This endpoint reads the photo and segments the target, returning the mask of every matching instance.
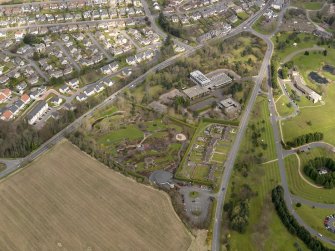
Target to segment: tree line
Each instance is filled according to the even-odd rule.
[[[299,146],[312,142],[319,141],[323,140],[324,134],[320,132],[313,132],[315,133],[310,133],[299,136],[292,140],[293,141],[289,141],[285,144],[290,147],[295,147]]]
[[[323,186],[326,188],[333,188],[335,183],[335,162],[333,159],[324,157],[318,157],[311,160],[305,165],[304,170],[305,174],[313,180],[318,184]],[[321,174],[319,173],[319,169],[323,169],[324,168],[328,169],[329,172],[325,174]]]
[[[284,189],[280,186],[276,186],[272,191],[272,201],[280,218],[282,222],[291,234],[295,235],[301,239],[306,245],[310,249],[314,251],[333,251],[333,249],[328,248],[324,246],[321,242],[310,234],[304,227],[299,225],[295,218],[291,215],[285,203],[284,198]]]
[[[270,70],[271,72],[271,83],[273,88],[276,89],[277,89],[279,85],[278,82],[278,72],[279,64],[276,60],[272,59],[271,62]]]

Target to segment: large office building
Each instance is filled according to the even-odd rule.
[[[186,96],[190,99],[192,100],[206,95],[212,91],[216,89],[224,86],[232,82],[232,80],[228,75],[224,73],[220,73],[215,75],[210,78],[206,77],[203,73],[197,70],[190,73],[190,78],[196,85],[192,87],[188,88],[183,91]]]
[[[191,72],[190,75],[190,79],[195,83],[201,86],[206,86],[210,84],[211,82],[212,81],[203,74],[203,73],[198,70]]]

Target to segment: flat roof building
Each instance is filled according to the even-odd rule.
[[[193,99],[201,97],[207,94],[213,90],[219,88],[232,82],[232,80],[227,74],[223,73],[218,74],[210,78],[210,79],[204,75],[199,71],[195,71],[190,74],[190,79],[198,85],[194,86],[184,90],[183,91],[186,96],[192,100]]]
[[[210,92],[210,89],[197,85],[192,87],[191,87],[187,89],[183,90],[184,94],[190,99],[192,100],[196,98],[198,98],[207,94]]]
[[[316,103],[322,100],[322,96],[318,94],[307,86],[305,83],[305,82],[298,72],[296,72],[296,71],[292,73],[293,83],[296,88],[301,92],[306,95],[306,97],[315,103]]]
[[[219,102],[219,104],[218,104],[221,109],[223,109],[224,112],[229,118],[237,116],[240,113],[241,109],[241,105],[236,101],[230,97]]]
[[[195,83],[201,86],[205,86],[210,84],[211,82],[212,81],[203,74],[203,73],[198,70],[191,72],[190,75],[190,79]]]

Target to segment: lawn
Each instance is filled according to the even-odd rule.
[[[290,104],[290,100],[289,99],[286,95],[282,95],[276,102],[276,108],[279,115],[285,117],[283,116],[287,116],[293,113],[294,112],[294,108],[293,107],[288,104]]]
[[[335,210],[331,209],[317,208],[313,208],[307,205],[303,205],[300,207],[295,207],[296,211],[303,221],[318,232],[325,236],[326,236],[334,240],[335,240],[335,233],[333,233],[327,230],[323,224],[325,217],[335,213]]]
[[[280,181],[279,169],[277,163],[268,163],[270,164],[254,166],[253,165],[252,170],[247,178],[243,178],[240,174],[235,171],[232,177],[231,182],[234,182],[236,186],[243,184],[248,184],[258,195],[250,200],[250,208],[249,225],[247,228],[246,233],[240,234],[234,231],[229,231],[230,237],[230,250],[247,250],[244,248],[248,246],[248,250],[274,250],[282,251],[280,250],[296,251],[294,244],[296,241],[302,249],[305,250],[305,246],[297,237],[290,234],[282,223],[277,214],[271,201],[271,191]],[[231,190],[231,183],[229,184],[229,190]]]
[[[92,71],[89,71],[80,77],[81,82],[85,83],[83,84],[86,85],[97,81],[103,77],[103,75],[100,71],[94,70],[90,70]]]
[[[276,159],[276,153],[272,128],[269,117],[269,113],[268,104],[267,98],[260,96],[258,96],[249,121],[248,127],[246,131],[246,135],[242,142],[243,149],[240,150],[239,154],[241,154],[243,158],[248,158],[251,156],[260,156],[261,161],[264,162],[271,160]],[[256,128],[261,130],[261,135],[260,139],[261,143],[267,144],[266,150],[261,147],[254,147],[251,141],[252,133],[251,125],[255,125]]]
[[[95,115],[96,118],[97,116],[97,118],[109,116],[118,111],[117,107],[113,106],[111,106],[106,109],[100,112],[100,110],[97,115]]]
[[[142,139],[144,135],[142,131],[135,125],[127,125],[126,127],[121,129],[115,130],[102,136],[99,140],[100,143],[104,145],[115,144],[119,143],[123,140],[138,140]]]
[[[158,98],[159,96],[165,92],[165,91],[162,85],[157,84],[152,86],[142,84],[136,87],[131,89],[131,94],[135,99],[138,103],[141,103],[145,94],[148,94],[149,97],[147,97],[151,100]]]
[[[192,238],[184,225],[176,215],[168,195],[152,188],[138,183],[115,172],[79,150],[67,141],[63,141],[48,151],[48,152],[11,177],[0,183],[0,211],[0,229],[2,233],[0,244],[0,250],[162,250],[187,250],[191,242]]]
[[[302,111],[295,117],[285,121],[282,121],[281,125],[282,125],[284,141],[289,141],[300,135],[315,132],[322,132],[324,135],[324,141],[329,143],[335,145],[335,136],[334,132],[335,126],[335,117],[331,115],[335,113],[335,86],[330,84],[327,88],[327,93],[324,99],[325,105],[318,104],[317,106],[310,107],[299,110]]]
[[[246,20],[249,16],[246,12],[241,12],[237,13],[238,18],[243,19],[241,20]]]
[[[324,5],[323,4],[322,2],[307,2],[309,3],[304,3],[303,5],[305,9],[310,10],[317,10],[322,9],[320,8]]]
[[[322,67],[325,64],[335,65],[335,49],[327,48],[328,54],[329,55],[325,56],[322,53],[312,52],[307,56],[302,53],[293,58],[294,63],[298,68],[308,85],[317,90],[324,93],[323,98],[325,102],[325,106],[321,106],[320,102],[312,107],[302,109],[299,115],[289,120],[282,122],[282,125],[285,141],[290,140],[297,136],[312,132],[319,131],[324,133],[324,141],[335,145],[335,139],[333,131],[335,127],[335,117],[329,115],[335,113],[335,88],[333,84],[329,84],[324,86],[317,85],[308,78],[308,74],[312,71],[315,71],[322,75],[323,74]],[[303,105],[312,105],[310,102]],[[332,82],[335,80],[335,76],[333,76],[334,80]],[[299,135],[296,133],[299,132]]]
[[[335,203],[335,189],[330,189],[316,188],[309,184],[300,177],[298,170],[298,159],[294,154],[285,158],[285,162],[286,174],[289,187],[291,193],[293,194],[312,201],[323,203]],[[303,175],[303,167],[306,162],[310,159],[314,158],[318,156],[331,156],[325,150],[321,149],[314,149],[307,153],[303,153],[299,154],[301,161],[301,172]]]
[[[308,77],[308,74],[312,71],[318,72],[320,75],[324,75],[325,72],[322,70],[322,66],[326,64],[329,64],[335,66],[335,49],[329,48],[327,48],[328,55],[324,56],[322,51],[315,52],[310,52],[309,55],[304,55],[304,53],[302,53],[294,57],[293,60],[294,64],[297,66],[299,71],[302,75],[307,85],[308,85],[313,89],[322,92],[323,89],[321,87],[324,85],[319,85],[317,84]],[[327,74],[328,81],[335,81],[335,75]]]
[[[275,56],[281,61],[282,60],[287,56],[296,51],[301,49],[310,48],[317,44],[317,37],[311,34],[305,33],[299,33],[294,40],[292,40],[288,39],[288,38],[291,33],[287,32],[283,33],[277,33],[272,39],[276,49],[274,55]],[[285,45],[285,47],[281,49],[278,48],[278,44],[282,41]],[[295,47],[294,44],[296,40],[297,45]]]
[[[271,201],[271,192],[274,187],[280,183],[280,176],[279,169],[277,162],[273,162],[265,164],[257,164],[257,160],[253,157],[261,151],[266,158],[263,160],[272,160],[276,158],[275,147],[273,140],[273,133],[269,118],[268,102],[266,97],[258,96],[252,112],[248,128],[246,133],[243,139],[236,163],[244,162],[249,166],[248,176],[244,177],[240,172],[235,169],[230,180],[227,193],[227,200],[231,196],[232,192],[239,193],[241,187],[246,183],[256,195],[251,197],[249,204],[249,224],[245,233],[241,234],[234,231],[228,230],[227,222],[228,218],[224,218],[223,229],[226,229],[225,236],[229,235],[230,250],[247,250],[262,250],[290,250],[295,251],[294,243],[296,243],[305,251],[305,246],[297,237],[290,234],[280,220]],[[268,146],[266,150],[256,149],[253,145],[251,135],[252,131],[250,127],[252,123],[259,126],[264,127],[261,138]]]

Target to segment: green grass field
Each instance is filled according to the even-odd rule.
[[[258,195],[250,200],[250,218],[249,225],[245,233],[241,234],[234,231],[229,231],[230,238],[229,239],[231,250],[276,250],[280,251],[282,250],[295,251],[294,243],[296,242],[302,250],[306,250],[305,246],[297,237],[290,234],[282,223],[274,209],[271,199],[271,191],[280,181],[279,169],[277,163],[268,163],[270,164],[253,166],[249,176],[246,178],[240,177],[242,176],[235,171],[230,182],[234,182],[236,186],[244,184],[248,184]],[[231,184],[229,184],[228,195],[231,191],[230,190]]]
[[[290,120],[282,121],[283,136],[285,141],[289,141],[300,135],[314,132],[318,131],[324,133],[324,141],[329,143],[335,145],[335,136],[334,132],[335,126],[335,117],[330,115],[335,113],[335,86],[331,85],[327,89],[327,97],[324,97],[325,105],[321,105],[319,104],[312,107],[305,108],[301,110],[300,114]]]
[[[311,34],[305,33],[298,33],[297,38],[301,41],[299,42],[298,42],[296,46],[292,45],[295,43],[293,40],[288,43],[286,43],[286,39],[287,40],[290,33],[288,32],[284,32],[286,33],[278,33],[274,36],[273,36],[272,40],[274,44],[276,49],[274,55],[275,56],[281,61],[282,60],[287,56],[291,54],[291,53],[301,49],[310,48],[317,44],[317,37]],[[281,42],[285,42],[286,46],[285,48],[281,50],[277,49],[277,45]]]
[[[325,217],[335,213],[335,210],[330,209],[318,208],[313,208],[307,205],[303,205],[300,207],[295,207],[296,211],[303,220],[304,222],[317,231],[323,235],[335,240],[335,233],[333,233],[327,230],[323,224]]]
[[[316,188],[309,184],[300,177],[298,170],[298,159],[294,154],[285,158],[285,162],[286,174],[289,187],[291,193],[293,194],[312,201],[323,203],[335,203],[335,189],[330,189]],[[301,161],[301,172],[303,176],[303,167],[308,160],[314,158],[318,156],[330,156],[334,157],[332,154],[323,149],[313,149],[308,153],[303,153],[299,154]],[[303,177],[310,181],[306,176]]]
[[[245,136],[241,145],[243,145],[243,149],[238,153],[243,156],[250,155],[255,156],[261,154],[262,156],[262,162],[270,161],[271,160],[276,159],[276,154],[273,134],[272,127],[270,123],[269,117],[268,100],[264,97],[258,96],[250,118],[248,127],[246,131],[246,136]],[[252,131],[250,127],[251,124],[255,124],[257,128],[262,128],[266,129],[262,133],[261,138],[262,142],[267,144],[267,148],[265,150],[260,147],[255,148],[251,141]]]
[[[323,4],[322,2],[307,2],[309,3],[304,3],[303,5],[305,9],[310,10],[317,10],[321,9],[321,8]]]
[[[293,246],[296,242],[302,250],[306,250],[306,247],[297,237],[290,234],[282,223],[277,214],[271,201],[271,192],[274,187],[280,183],[280,177],[279,168],[276,161],[266,164],[256,164],[255,161],[248,159],[250,154],[254,148],[251,139],[251,130],[249,127],[243,140],[242,147],[239,151],[237,162],[242,161],[249,160],[248,164],[249,168],[248,176],[244,178],[241,173],[234,169],[234,171],[228,187],[227,198],[229,198],[233,191],[232,186],[234,183],[234,192],[238,191],[243,184],[248,184],[257,195],[250,199],[250,207],[249,224],[245,233],[241,234],[234,231],[225,231],[225,236],[229,236],[230,250],[286,250],[293,251],[297,249]],[[262,139],[268,144],[268,148],[263,152],[263,156],[267,156],[267,160],[271,160],[276,158],[272,128],[270,124],[267,98],[259,96],[256,101],[255,106],[252,112],[249,125],[260,123],[264,120],[264,124],[265,132],[262,133]],[[229,227],[225,224],[224,229]]]
[[[239,12],[237,15],[240,19],[245,20],[250,16],[245,12]]]
[[[315,71],[319,73],[321,75],[327,75],[327,79],[331,82],[335,81],[335,75],[329,74],[322,70],[322,66],[325,64],[335,65],[335,49],[327,48],[328,53],[327,57],[326,55],[325,57],[321,51],[316,52],[316,51],[308,53],[310,54],[308,55],[304,55],[304,53],[302,53],[294,57],[293,60],[294,64],[297,66],[299,71],[302,75],[307,85],[311,87],[313,89],[319,92],[321,92],[325,89],[323,85],[319,85],[313,81],[308,77],[308,75],[311,71]]]
[[[323,87],[318,86],[309,80],[308,75],[310,71],[316,71],[323,75],[323,72],[321,69],[323,64],[328,64],[335,65],[335,49],[328,49],[328,55],[324,56],[323,54],[311,52],[309,56],[301,54],[295,57],[293,60],[304,78],[307,84],[320,91],[324,92],[323,98],[325,102],[325,106],[320,106],[320,102],[313,107],[302,109],[299,115],[292,119],[282,122],[283,133],[285,141],[290,140],[302,134],[319,131],[324,133],[324,141],[335,145],[335,135],[333,131],[335,127],[335,117],[329,115],[335,113],[335,88],[333,84],[329,84]],[[299,132],[299,135],[296,133]]]
[[[112,144],[116,144],[125,139],[130,140],[139,140],[143,138],[144,136],[143,132],[136,126],[134,125],[127,125],[126,127],[121,129],[115,130],[101,137],[99,140],[100,143],[106,145]]]
[[[276,106],[277,112],[278,112],[280,116],[287,116],[293,113],[294,112],[294,108],[293,107],[289,107],[290,100],[289,99],[286,95],[282,95],[276,102]]]

